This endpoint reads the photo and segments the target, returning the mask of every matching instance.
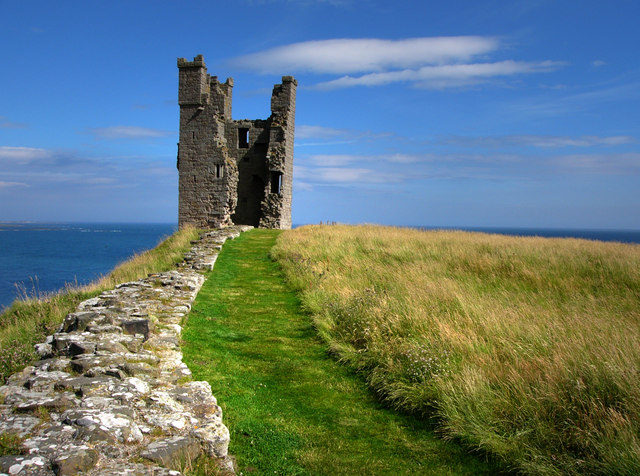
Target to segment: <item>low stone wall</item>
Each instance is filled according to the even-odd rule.
[[[183,362],[180,347],[181,325],[205,279],[200,270],[211,270],[224,240],[236,237],[250,227],[232,227],[206,233],[185,256],[185,261],[175,270],[120,285],[80,304],[76,312],[69,314],[57,332],[35,348],[43,359],[8,378],[7,385],[0,387],[0,433],[22,438],[23,455],[0,456],[0,473],[27,475],[61,475],[76,474],[99,475],[177,475],[203,452],[218,460],[222,469],[233,473],[233,464],[227,453],[229,432],[222,422],[222,414],[208,383],[191,379],[191,372]]]

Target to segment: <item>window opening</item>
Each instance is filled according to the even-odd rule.
[[[224,174],[224,165],[220,164],[216,164],[215,167],[215,177],[218,178],[223,178]]]
[[[247,128],[239,128],[238,131],[238,147],[241,148],[248,148],[249,146],[249,129]]]
[[[282,186],[283,174],[280,172],[272,171],[271,174],[271,193],[275,193],[280,194],[282,190]]]

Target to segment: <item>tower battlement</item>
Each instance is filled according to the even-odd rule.
[[[274,86],[271,101],[271,115],[268,119],[232,120],[232,106],[233,78],[227,78],[223,84],[214,76],[209,75],[202,55],[198,55],[191,61],[181,58],[176,59],[179,72],[180,137],[178,145],[179,194],[179,226],[190,224],[200,227],[222,227],[232,224],[243,224],[271,228],[291,228],[291,217],[296,81],[292,76],[282,76],[282,83]]]

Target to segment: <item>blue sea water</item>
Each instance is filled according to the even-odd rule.
[[[0,310],[8,305],[25,291],[30,295],[39,295],[59,290],[68,283],[86,284],[107,273],[119,263],[126,260],[136,253],[152,248],[177,228],[175,224],[30,224],[0,223]]]
[[[577,229],[537,228],[520,228],[498,227],[434,227],[418,226],[413,228],[428,230],[440,229],[470,231],[517,236],[534,236],[554,238],[578,238],[592,240],[640,244],[640,230],[599,230]]]

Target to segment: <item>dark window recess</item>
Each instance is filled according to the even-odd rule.
[[[224,175],[224,165],[220,164],[216,164],[215,167],[215,177],[218,178],[222,178]]]
[[[280,172],[271,171],[271,193],[275,193],[280,194],[282,189],[283,174]]]
[[[238,147],[241,148],[248,148],[249,146],[249,129],[247,128],[239,128],[238,131]]]

